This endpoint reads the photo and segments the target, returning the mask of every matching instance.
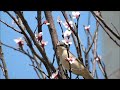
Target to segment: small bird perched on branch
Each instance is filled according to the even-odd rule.
[[[63,67],[67,70],[69,70],[73,73],[77,75],[81,75],[82,76],[86,79],[93,79],[93,78],[90,73],[85,67],[80,60],[79,60],[69,51],[67,51],[67,49],[64,43],[62,42],[58,42],[57,44],[57,48],[61,63],[62,63]]]

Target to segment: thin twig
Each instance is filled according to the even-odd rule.
[[[104,26],[105,27],[118,39],[120,40],[120,36],[119,36],[115,33],[113,31],[105,22],[104,19],[101,19],[103,18],[98,15],[93,11],[90,12],[99,19],[98,22],[99,22],[99,20],[101,21]]]
[[[41,13],[42,15],[41,11],[37,11],[37,15],[38,23],[38,33],[41,32],[42,32],[42,26],[41,23],[42,25],[41,19],[42,21],[41,17]]]
[[[57,48],[56,46],[55,51],[53,56],[53,60],[52,65],[54,64],[56,54]]]
[[[75,35],[72,33],[73,42],[74,42],[76,49],[78,57],[79,57],[79,52],[77,43]],[[84,46],[81,41],[79,36],[78,35],[79,39],[81,46],[83,52],[85,53],[85,50]],[[73,21],[73,20],[70,14],[69,15],[71,20]],[[78,29],[77,26],[76,28]],[[78,34],[78,32],[76,33]],[[77,22],[78,22],[78,21],[77,20]],[[76,30],[75,29],[75,31],[76,31]]]
[[[117,45],[120,47],[120,45],[117,41],[112,38],[114,37],[110,37],[112,36],[107,32],[106,27],[104,27],[101,23],[96,17],[94,14],[93,15],[95,18],[99,23],[103,29],[107,34],[112,41]]]
[[[98,35],[98,30],[99,24],[96,20],[96,30],[97,32],[95,33],[94,46],[93,55],[94,59],[93,63],[93,67],[92,74],[94,78],[95,75],[96,67],[96,63],[97,51],[97,45]]]
[[[41,72],[47,77],[50,78],[50,76],[46,75],[46,73],[37,67],[29,64],[31,66],[32,66],[37,69]]]
[[[35,71],[39,79],[40,79],[40,76],[37,70],[36,69],[35,67],[34,69]],[[35,66],[35,64],[33,60],[31,60],[33,59],[29,57],[31,61],[33,66]],[[30,54],[28,50],[27,49],[28,54]],[[34,57],[34,59],[35,59],[35,58]]]
[[[111,23],[112,25],[115,29],[119,36],[120,36],[120,34],[115,26]]]
[[[94,77],[95,76],[96,66],[96,60],[94,58],[92,68],[92,76]]]
[[[59,23],[60,27],[62,31],[62,38],[64,38],[63,31],[63,29],[60,22]]]
[[[95,37],[96,37],[96,33],[98,30],[97,28],[95,32],[94,33],[94,34],[91,45],[89,47],[86,53],[86,56],[88,54],[93,45]]]
[[[26,52],[19,49],[17,49],[11,46],[5,44],[1,42],[2,45],[6,47],[10,48],[16,51],[18,51],[24,54],[33,59],[35,59],[31,56]]]
[[[38,68],[42,70],[42,66],[41,68],[42,63],[40,60],[40,63],[38,63],[37,58],[34,54],[33,56],[35,58],[35,62],[36,62]],[[40,73],[43,79],[46,79],[45,75],[41,72]]]
[[[91,35],[89,30],[89,32],[87,32],[86,31],[84,28],[85,33],[86,32],[87,39],[87,50],[89,48],[90,44],[90,39],[88,33]],[[88,54],[86,55],[85,56],[85,64],[87,69],[89,70],[89,60],[88,62],[89,58],[89,54]],[[88,25],[90,25],[90,11],[88,14]],[[92,35],[91,38],[92,40]]]
[[[15,48],[11,46],[1,43],[3,45],[12,49],[20,52],[27,55],[29,58],[34,59],[34,57],[33,57],[26,52]],[[43,61],[41,57],[40,59],[40,55],[39,58],[37,54],[37,56],[38,58]]]
[[[8,71],[7,66],[5,61],[4,56],[2,49],[1,39],[0,42],[0,58],[2,62],[4,75],[6,79],[9,79]]]
[[[23,33],[20,31],[19,31],[13,27],[9,25],[5,22],[0,19],[0,23],[1,22],[7,26],[8,27],[21,34]]]
[[[101,58],[98,62],[99,67],[103,74],[106,80],[107,78],[108,80],[107,74],[105,70],[105,66],[104,68],[101,62]]]
[[[97,79],[99,79],[98,76],[97,70],[95,70],[95,74]]]
[[[34,31],[34,35],[35,34],[38,27],[38,25],[37,25]]]
[[[83,63],[82,53],[81,50],[79,37],[77,34],[76,32],[75,34],[75,31],[71,26],[68,21],[67,15],[66,15],[65,11],[62,11],[62,13],[68,25],[76,37],[77,38],[78,48],[79,52],[78,56],[79,54],[78,59]]]

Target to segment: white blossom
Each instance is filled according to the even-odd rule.
[[[80,12],[78,11],[73,11],[72,14],[72,18],[74,19],[79,17],[80,16]]]
[[[42,23],[46,25],[50,25],[50,22],[49,24],[47,20],[46,20]]]
[[[24,42],[21,36],[20,38],[14,39],[15,42],[21,46],[24,45]]]
[[[73,64],[76,59],[72,57],[66,58],[67,62],[68,60],[70,64]]]
[[[64,22],[63,24],[65,28],[66,28],[70,30],[70,28],[67,22]],[[71,20],[69,23],[72,28],[73,26],[73,22]]]
[[[90,25],[84,27],[85,30],[89,30],[90,29]]]
[[[41,41],[42,39],[43,32],[39,32],[38,34],[35,34],[35,36],[37,40],[37,41]]]
[[[42,47],[46,46],[48,43],[48,41],[44,41],[42,40],[40,44]]]
[[[103,58],[99,55],[94,59],[97,61],[101,60]]]
[[[72,30],[66,30],[64,33],[64,37],[70,36],[72,32],[70,31]]]

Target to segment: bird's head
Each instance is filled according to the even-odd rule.
[[[60,49],[60,48],[64,50],[65,49],[68,47],[65,45],[66,44],[60,41],[58,41],[57,46],[58,49]]]

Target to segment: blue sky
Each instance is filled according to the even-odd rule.
[[[3,49],[4,55],[7,65],[9,76],[12,79],[38,79],[38,78],[33,68],[34,67],[32,67],[28,65],[32,63],[31,62],[29,58],[23,54],[19,52],[13,50],[3,46]],[[0,35],[2,42],[11,46],[16,47],[17,47],[16,43],[12,40],[19,37],[21,37],[23,36],[19,34],[12,30],[6,26],[4,24],[0,23]],[[87,42],[84,30],[83,25],[87,25],[88,23],[88,11],[80,11],[81,14],[79,22],[79,35],[83,44],[86,46],[87,45],[86,42]],[[50,36],[49,31],[47,26],[43,25],[42,29],[43,31],[43,39],[46,41],[48,41],[48,45],[46,46],[45,47],[46,52],[50,60],[54,59],[53,58],[53,53],[54,53]],[[35,30],[37,23],[37,22],[35,18],[37,14],[36,11],[26,11],[25,13],[24,11],[25,18],[28,22],[29,25],[33,31]],[[59,40],[62,40],[61,31],[60,27],[57,22],[57,17],[60,16],[61,20],[64,21],[66,20],[63,17],[61,12],[57,11],[53,11],[52,13],[53,15],[54,23],[56,27],[57,32]],[[2,12],[0,12],[1,17],[0,18],[7,23],[13,26],[18,29],[19,29],[16,25],[12,25],[12,19],[6,14]],[[91,14],[90,22],[91,28],[90,32],[92,33],[92,36],[94,32],[96,27],[95,22],[95,20]],[[101,46],[100,41],[101,41],[99,37],[101,36],[99,34],[98,41],[98,54],[102,55],[100,50]],[[70,51],[75,55],[77,56],[74,46],[75,45],[71,45]],[[100,78],[104,78],[103,77],[101,74],[100,70],[98,70],[99,76]],[[0,70],[0,78],[4,78],[3,76]],[[44,12],[42,12],[42,16],[44,17],[43,22],[45,19]],[[56,66],[57,69],[57,66],[56,61],[54,65]],[[26,45],[25,44],[24,48],[27,49]],[[66,30],[64,27],[64,31]],[[71,13],[70,11],[69,13]],[[35,46],[34,48],[36,48]]]

